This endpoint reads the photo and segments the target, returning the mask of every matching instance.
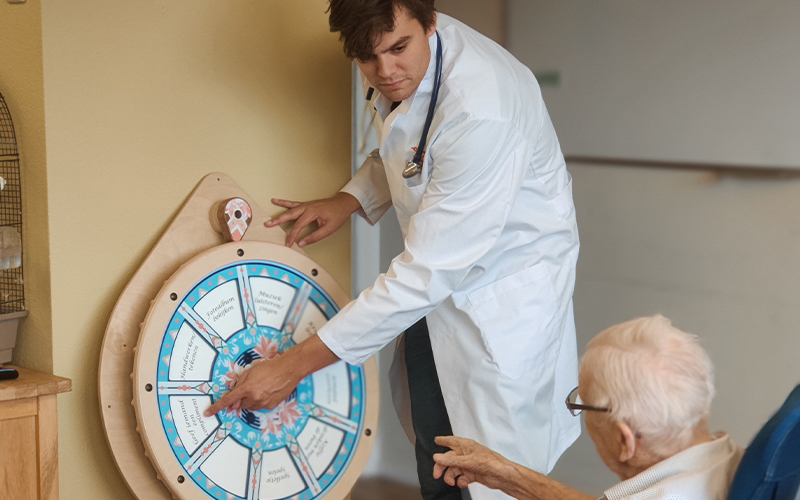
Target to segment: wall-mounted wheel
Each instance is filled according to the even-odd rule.
[[[363,366],[352,366],[340,361],[304,379],[288,399],[271,411],[223,411],[212,417],[203,417],[203,411],[232,387],[239,376],[256,363],[266,362],[315,334],[347,301],[346,295],[318,265],[300,253],[270,242],[237,242],[214,247],[188,262],[169,279],[156,297],[142,327],[134,363],[133,392],[138,427],[148,455],[159,476],[177,498],[189,500],[213,498],[259,500],[345,498],[367,459],[377,418],[377,376],[374,359]]]

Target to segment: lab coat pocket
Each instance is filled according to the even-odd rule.
[[[557,328],[553,321],[557,310],[557,299],[548,270],[542,262],[469,293],[468,297],[473,314],[488,349],[502,374],[514,380],[526,374],[534,377],[545,373],[548,366],[554,362],[554,355],[559,337]]]
[[[421,198],[425,191],[429,182],[429,173],[426,168],[420,173],[408,179],[403,179],[410,196],[413,198]]]

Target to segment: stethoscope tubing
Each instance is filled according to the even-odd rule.
[[[441,83],[443,60],[443,48],[440,34],[436,31],[437,40],[436,65],[435,79],[428,111],[420,140],[419,145],[413,158],[406,166],[402,174],[403,178],[408,179],[412,178],[417,175],[421,174],[424,155],[428,136],[434,115]]]

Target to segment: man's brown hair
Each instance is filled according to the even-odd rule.
[[[329,22],[331,31],[340,33],[340,40],[343,41],[344,51],[347,57],[364,61],[371,60],[374,56],[374,47],[377,40],[380,35],[394,30],[395,8],[405,9],[409,15],[418,21],[426,32],[433,24],[435,20],[435,13],[434,0],[330,0],[329,7]]]

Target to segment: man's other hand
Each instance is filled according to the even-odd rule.
[[[310,224],[316,222],[319,227],[299,242],[300,247],[317,242],[332,234],[340,228],[354,212],[360,208],[360,204],[355,197],[347,193],[341,192],[330,198],[306,202],[300,202],[278,199],[272,199],[272,204],[288,209],[278,216],[264,223],[266,227],[274,227],[292,221],[296,221],[286,240],[286,246],[291,247],[297,240],[301,231]]]
[[[450,436],[444,437],[440,436],[434,439],[437,445],[447,447],[452,450],[445,453],[434,454],[433,458],[435,462],[433,473],[433,477],[437,479],[443,476],[446,483],[451,486],[457,486],[463,489],[473,482],[477,482],[494,489],[500,489],[509,474],[513,473],[513,464],[500,455],[477,443],[468,439]]]

